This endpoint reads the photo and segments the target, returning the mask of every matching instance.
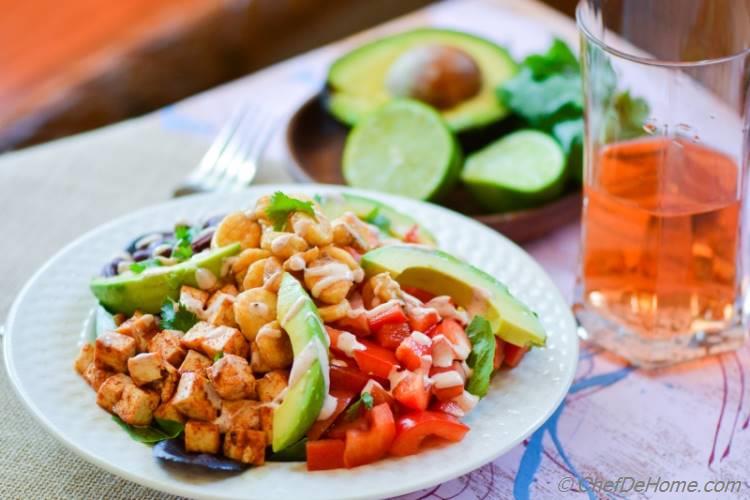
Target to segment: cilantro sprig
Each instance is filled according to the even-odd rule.
[[[357,401],[350,406],[346,411],[344,415],[344,420],[348,422],[355,420],[359,417],[363,409],[367,411],[371,410],[374,405],[374,400],[372,394],[369,392],[364,392]]]
[[[264,211],[273,224],[274,230],[279,231],[283,230],[287,223],[289,217],[292,213],[297,212],[305,213],[317,220],[314,209],[313,202],[309,201],[305,201],[289,197],[281,191],[277,191],[272,196],[268,205]]]
[[[148,259],[143,261],[131,263],[128,269],[135,274],[140,274],[149,268],[162,266],[161,260],[156,259]]]
[[[179,261],[189,260],[193,254],[192,245],[193,237],[194,239],[196,231],[195,229],[185,225],[179,225],[175,227],[175,237],[176,241],[171,256]]]
[[[171,299],[166,300],[161,309],[161,321],[160,325],[162,329],[176,330],[186,332],[199,321],[197,316],[182,305]]]

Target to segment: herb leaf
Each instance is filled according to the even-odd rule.
[[[391,226],[391,220],[380,212],[380,207],[375,206],[363,219],[364,221],[375,226],[383,232],[383,233],[390,234]]]
[[[273,224],[274,230],[279,231],[283,230],[287,222],[289,215],[295,212],[302,212],[307,214],[316,219],[312,201],[305,201],[289,197],[282,192],[278,191],[272,195],[269,205],[266,207],[265,212]]]
[[[175,236],[176,242],[172,252],[172,257],[180,261],[188,260],[193,256],[192,241],[197,230],[185,225],[179,225],[175,227]]]
[[[472,320],[467,329],[467,333],[472,345],[472,349],[467,361],[468,365],[473,369],[472,374],[468,381],[466,390],[470,393],[483,398],[487,393],[489,388],[490,378],[492,374],[496,342],[489,323],[483,316],[475,316]]]
[[[578,60],[576,56],[563,40],[555,39],[553,43],[545,54],[537,54],[526,57],[522,64],[532,71],[534,79],[539,80],[546,78],[554,74],[570,72],[578,74],[580,71]]]
[[[129,268],[133,273],[138,274],[142,273],[144,271],[149,268],[162,266],[161,260],[156,259],[149,259],[138,262],[130,264]]]
[[[224,354],[223,351],[220,351],[214,355],[213,358],[213,362],[216,362],[223,358]]]
[[[184,425],[179,422],[159,419],[155,419],[156,425],[152,425],[148,427],[137,427],[128,424],[114,414],[112,417],[114,421],[128,433],[130,437],[136,441],[149,444],[178,437],[184,431]]]
[[[161,329],[168,329],[186,332],[199,321],[195,314],[171,299],[168,299],[162,306],[161,311],[161,320],[160,325]]]
[[[350,406],[346,411],[344,415],[344,421],[349,422],[355,420],[359,417],[361,413],[363,408],[368,411],[372,409],[374,405],[374,400],[372,394],[369,392],[364,392],[357,401]]]

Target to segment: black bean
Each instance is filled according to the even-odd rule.
[[[133,258],[136,262],[139,262],[147,259],[151,257],[151,253],[150,250],[146,249],[141,249],[143,250],[138,250],[136,251],[132,254]]]
[[[115,259],[103,267],[100,273],[103,277],[112,277],[117,275],[118,265],[121,259]]]
[[[193,251],[197,253],[202,251],[210,247],[210,245],[214,232],[215,231],[207,231],[207,232],[192,242],[192,247]]]

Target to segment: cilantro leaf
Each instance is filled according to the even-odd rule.
[[[537,54],[526,57],[522,64],[531,70],[535,80],[542,80],[554,74],[563,73],[579,73],[580,71],[578,60],[576,56],[564,41],[556,38],[546,53],[542,54]]]
[[[470,393],[483,398],[488,392],[490,380],[493,370],[493,366],[496,344],[495,338],[488,321],[483,316],[475,316],[469,325],[466,332],[472,345],[472,349],[467,360],[468,365],[472,368],[472,374],[468,381],[466,390]]]
[[[375,226],[383,232],[383,233],[390,234],[391,226],[391,220],[380,212],[380,207],[375,206],[363,219],[364,221]]]
[[[364,392],[357,401],[350,406],[346,411],[343,418],[347,422],[355,420],[359,417],[363,409],[363,408],[368,411],[372,409],[374,405],[374,400],[370,392]]]
[[[216,362],[223,358],[224,354],[223,351],[220,351],[214,355],[213,358],[213,362]]]
[[[170,439],[176,438],[184,431],[184,425],[180,422],[168,420],[155,419],[156,425],[152,425],[147,427],[139,427],[128,424],[114,414],[112,417],[115,422],[128,433],[131,438],[138,442],[150,444]]]
[[[172,252],[172,257],[180,261],[189,260],[193,256],[192,242],[197,230],[186,225],[179,225],[175,227],[175,236],[176,242]]]
[[[168,329],[186,332],[199,321],[196,315],[171,299],[169,299],[162,305],[161,312],[161,318],[160,327],[163,329]]]
[[[135,274],[139,274],[149,268],[162,266],[161,260],[156,259],[149,259],[138,262],[130,263],[129,270]]]
[[[294,212],[302,212],[307,214],[316,219],[312,201],[305,201],[289,197],[281,191],[276,191],[272,196],[268,206],[266,207],[265,212],[273,224],[274,230],[279,231],[283,230],[287,222],[289,216]]]

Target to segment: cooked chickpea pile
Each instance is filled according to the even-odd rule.
[[[365,252],[380,243],[378,231],[350,213],[329,222],[315,203],[315,217],[296,211],[288,217],[284,232],[275,230],[265,211],[270,197],[263,197],[250,211],[228,214],[217,227],[211,245],[215,248],[238,242],[242,248],[240,255],[226,260],[222,276],[207,280],[206,290],[183,285],[178,306],[194,313],[200,321],[186,332],[161,329],[159,317],[149,314],[135,313],[132,317],[116,316],[116,329],[101,334],[93,344],[83,345],[74,367],[97,393],[96,403],[132,426],[149,426],[155,418],[185,423],[185,447],[188,452],[219,453],[246,464],[264,464],[266,446],[271,442],[273,408],[279,396],[286,387],[293,356],[290,339],[277,320],[277,294],[283,270],[298,278],[318,304],[322,319],[327,322],[343,318],[353,309],[361,306],[361,298],[352,299],[350,292],[364,279],[364,273],[353,254]],[[386,301],[388,297],[387,284],[368,286]]]

